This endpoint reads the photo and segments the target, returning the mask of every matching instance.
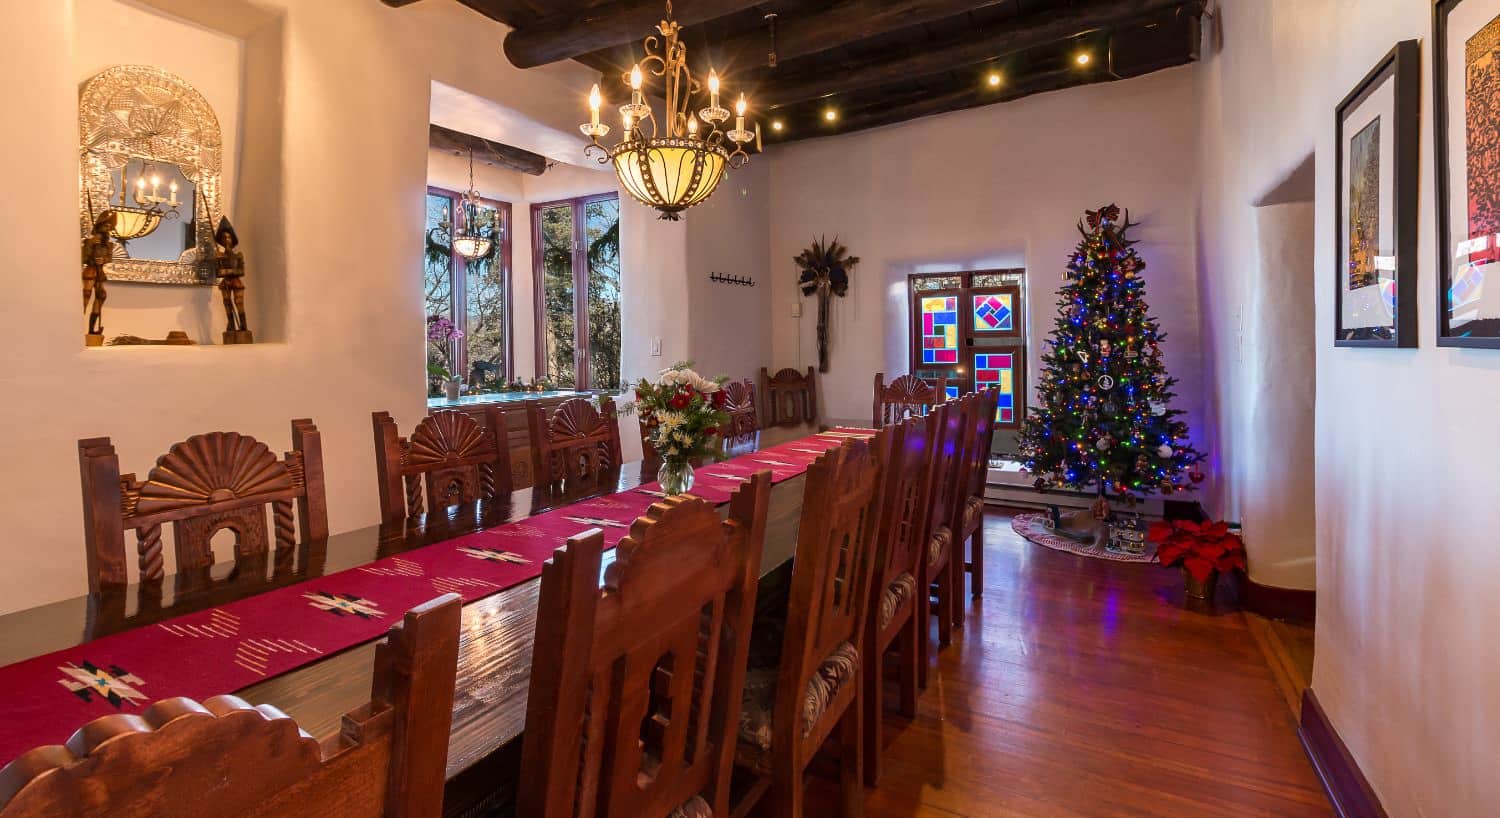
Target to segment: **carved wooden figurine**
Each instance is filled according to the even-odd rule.
[[[87,346],[103,346],[102,308],[107,297],[105,285],[107,278],[104,267],[114,258],[110,235],[116,226],[117,214],[112,210],[105,210],[97,218],[90,232],[82,241],[82,280],[83,304],[88,320],[85,341]]]
[[[253,343],[253,337],[247,326],[244,301],[245,285],[243,279],[245,275],[244,255],[239,251],[237,234],[227,218],[222,216],[214,237],[218,252],[216,263],[219,285],[228,324],[222,338],[224,344]]]

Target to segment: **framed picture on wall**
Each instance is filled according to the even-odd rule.
[[[1438,0],[1434,6],[1434,126],[1439,263],[1437,310],[1439,346],[1500,348],[1500,229],[1500,0]]]
[[[1417,235],[1420,117],[1420,45],[1415,39],[1398,43],[1336,107],[1335,267],[1335,346],[1417,347],[1416,325]]]

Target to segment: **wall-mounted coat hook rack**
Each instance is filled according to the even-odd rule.
[[[711,272],[709,275],[710,280],[717,283],[721,283],[754,287],[756,281],[751,277],[743,277],[726,275],[715,272]]]

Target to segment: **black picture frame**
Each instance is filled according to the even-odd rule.
[[[1418,237],[1421,103],[1421,48],[1418,40],[1399,41],[1361,80],[1335,108],[1334,207],[1334,347],[1413,348],[1418,347],[1417,324]],[[1343,164],[1348,141],[1345,126],[1349,113],[1389,83],[1394,97],[1391,128],[1393,166],[1392,209],[1395,264],[1396,299],[1392,327],[1344,329],[1345,236],[1344,225],[1347,190]]]
[[[1500,332],[1492,336],[1455,335],[1452,327],[1449,300],[1456,247],[1451,243],[1452,217],[1450,206],[1451,181],[1450,177],[1448,81],[1448,18],[1465,0],[1433,0],[1433,83],[1434,147],[1438,264],[1436,308],[1437,345],[1441,347],[1500,349]],[[1493,0],[1471,0],[1475,2],[1491,2],[1495,7],[1496,14],[1500,16],[1500,3]]]

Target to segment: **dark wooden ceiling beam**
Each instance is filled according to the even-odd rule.
[[[432,148],[467,155],[471,150],[476,160],[535,176],[543,175],[549,161],[543,156],[523,149],[489,140],[434,124],[430,124],[429,141]]]
[[[1187,13],[1200,14],[1206,0],[1111,0],[1089,3],[1020,18],[991,33],[966,35],[950,42],[923,44],[909,53],[877,57],[831,65],[819,65],[796,75],[778,77],[775,70],[761,69],[752,77],[740,77],[741,84],[756,88],[757,108],[776,108],[864,88],[877,87],[999,59],[1029,49],[1053,44],[1103,29],[1109,29],[1176,8],[1184,8]]]
[[[523,27],[514,28],[505,38],[504,51],[513,64],[521,68],[528,68],[577,57],[640,39],[651,32],[664,15],[665,5],[661,0],[613,0],[588,9],[563,11],[549,15]],[[685,27],[754,7],[758,0],[691,0],[674,9],[674,19]]]
[[[923,25],[1010,1],[1006,0],[839,0],[832,5],[810,14],[777,15],[775,50],[778,61],[798,58],[914,26]],[[727,65],[765,65],[771,49],[769,27],[730,36],[716,49]]]

